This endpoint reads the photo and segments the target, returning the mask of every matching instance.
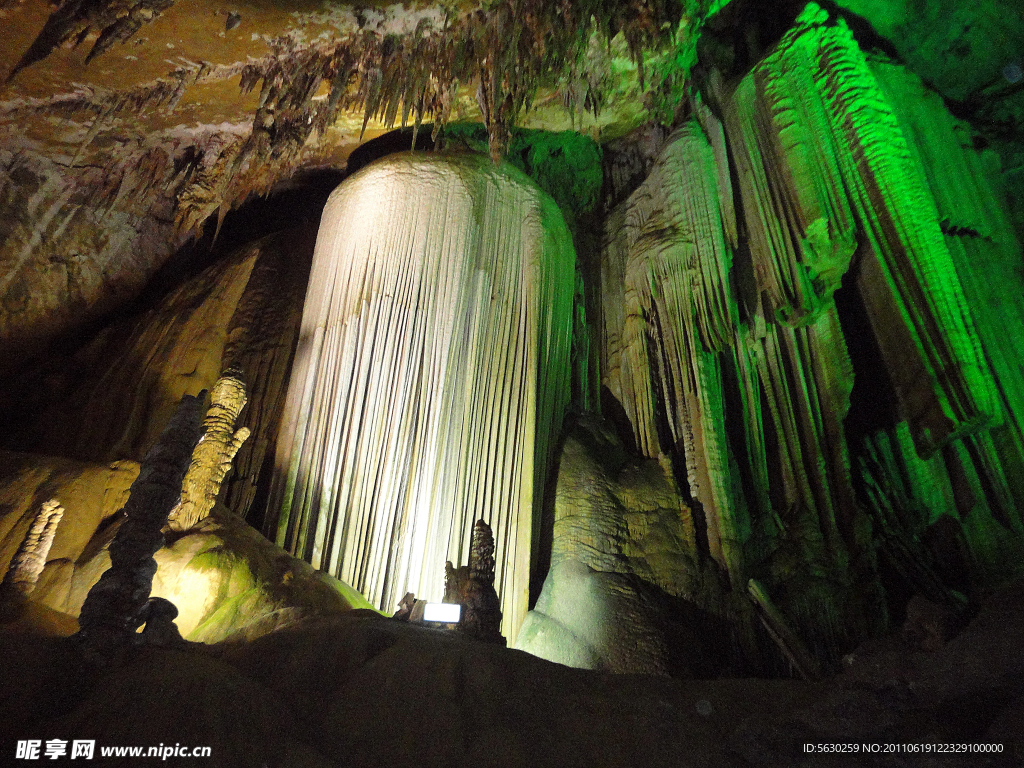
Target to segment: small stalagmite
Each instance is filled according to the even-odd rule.
[[[13,558],[0,586],[0,604],[16,605],[32,592],[46,563],[57,529],[65,510],[56,499],[51,499],[43,504],[37,513],[25,537]]]
[[[450,562],[446,563],[446,571],[444,603],[459,603],[462,607],[462,616],[458,629],[473,639],[505,645],[506,641],[500,632],[502,617],[499,600],[494,588],[495,563],[494,554],[494,541],[491,529],[484,520],[478,520],[474,526],[468,566],[454,568]]]
[[[445,561],[465,562],[475,520],[482,518],[494,529],[497,586],[509,636],[514,634],[526,613],[533,543],[538,533],[540,500],[551,452],[567,399],[576,259],[570,234],[555,203],[524,174],[481,155],[401,153],[371,164],[345,181],[330,197],[322,218],[278,448],[277,472],[269,509],[280,516],[270,533],[286,549],[354,586],[380,608],[391,611],[407,591],[434,601],[441,597]]]
[[[192,455],[192,459],[182,485],[181,499],[169,516],[168,525],[174,531],[186,531],[208,516],[215,504],[224,479],[238,450],[249,436],[250,431],[246,426],[235,430],[235,424],[247,401],[245,384],[237,371],[227,371],[216,383],[211,394],[211,403],[203,424],[203,434]]]

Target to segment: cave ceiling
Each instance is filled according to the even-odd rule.
[[[770,48],[803,3],[792,0],[765,3],[742,0],[525,0],[346,4],[321,0],[63,0],[0,0],[0,204],[0,364],[131,300],[168,258],[194,236],[218,226],[227,212],[255,194],[266,194],[306,169],[343,168],[353,148],[400,125],[485,122],[495,158],[507,147],[513,127],[578,131],[604,144],[652,121],[670,125],[680,116],[695,62],[739,76]],[[1024,94],[1020,72],[1024,24],[1016,1],[981,3],[842,0],[829,6],[856,21],[860,40],[907,64],[998,150],[1011,188],[1024,162],[1019,135]]]
[[[342,164],[353,147],[400,123],[416,123],[417,107],[425,121],[485,121],[488,74],[494,83],[491,122],[554,130],[577,129],[601,139],[622,134],[650,116],[638,82],[636,59],[642,50],[648,55],[685,38],[688,22],[678,3],[603,3],[612,10],[602,18],[592,17],[587,2],[583,11],[550,3],[497,4],[485,11],[473,3],[340,4],[311,0],[280,0],[226,4],[218,0],[85,0],[54,6],[41,0],[0,2],[6,39],[0,55],[0,126],[46,154],[87,165],[116,148],[169,131],[216,129],[243,133],[263,129],[271,134],[272,158]],[[711,3],[694,3],[693,8],[702,14]],[[647,9],[647,16],[634,14],[633,4]]]
[[[69,168],[117,165],[142,146],[163,142],[179,176],[185,147],[198,147],[217,176],[226,169],[211,165],[211,154],[231,155],[232,188],[215,191],[232,206],[252,192],[263,192],[301,166],[342,166],[353,148],[401,123],[482,121],[488,125],[495,157],[502,149],[512,126],[579,131],[603,142],[652,120],[671,123],[696,57],[697,42],[708,19],[724,9],[709,26],[710,37],[726,43],[725,67],[752,64],[737,60],[736,39],[745,39],[746,59],[763,53],[801,4],[792,0],[764,3],[717,0],[666,0],[469,2],[342,3],[325,0],[66,0],[59,4],[38,0],[0,0],[4,37],[0,57],[0,147],[37,152]],[[865,38],[906,62],[960,112],[992,124],[994,134],[1020,124],[1022,15],[1014,3],[895,2],[843,0],[834,6],[864,23]],[[212,211],[175,187],[177,223],[187,230],[202,222]],[[219,136],[215,153],[203,141]]]
[[[706,19],[731,4],[726,0],[619,0],[615,2],[427,2],[346,4],[321,0],[265,0],[227,3],[217,0],[0,0],[5,45],[0,48],[0,128],[8,146],[31,148],[72,165],[102,162],[110,152],[164,132],[231,132],[265,136],[242,153],[273,165],[342,164],[355,146],[401,123],[484,121],[500,149],[510,126],[581,131],[600,141],[619,136],[651,119],[672,120],[671,108],[696,57],[696,41]],[[846,0],[835,5],[869,23],[875,36],[963,112],[979,112],[990,102],[1012,101],[1019,113],[1023,21],[1015,3],[987,2],[963,10],[947,0],[923,3]],[[721,15],[716,31],[746,25],[746,39],[764,38],[773,19],[791,17],[799,3],[783,1],[764,4],[736,2]],[[985,117],[1007,123],[1006,110]]]

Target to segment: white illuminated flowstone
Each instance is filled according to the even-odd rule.
[[[514,636],[527,609],[530,569],[547,464],[568,397],[575,257],[569,232],[555,203],[521,172],[482,156],[405,153],[384,158],[347,179],[330,197],[322,217],[278,450],[271,510],[279,510],[276,541],[286,549],[354,586],[383,610],[393,610],[407,590],[424,599],[442,599],[445,562],[466,563],[474,520],[484,518],[495,532],[496,588],[502,601],[505,634]]]

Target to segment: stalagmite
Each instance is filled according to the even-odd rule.
[[[494,588],[495,567],[493,534],[489,526],[481,519],[474,525],[468,565],[456,569],[448,561],[445,566],[445,585],[444,602],[461,604],[462,614],[458,630],[475,639],[505,645],[506,641],[500,633],[502,618],[497,595]]]
[[[125,517],[110,546],[110,567],[90,590],[79,615],[80,630],[77,635],[86,658],[101,664],[117,659],[119,653],[140,640],[137,630],[153,615],[158,626],[155,636],[161,643],[168,638],[167,624],[172,611],[161,598],[150,599],[153,577],[158,567],[153,556],[164,544],[162,529],[181,492],[181,485],[200,432],[200,420],[206,395],[205,391],[196,397],[185,395],[161,436],[146,456],[123,509]]]
[[[237,371],[228,371],[216,382],[211,394],[211,403],[203,423],[203,434],[193,452],[191,463],[183,481],[180,501],[170,513],[168,524],[171,530],[186,531],[206,517],[213,508],[225,476],[230,469],[233,458],[250,433],[248,428],[242,427],[236,431],[234,426],[247,401],[245,385]]]
[[[0,586],[0,602],[16,601],[32,592],[45,565],[57,529],[65,510],[56,499],[51,499],[43,504],[35,517],[29,530],[13,558]]]
[[[445,561],[464,562],[475,520],[483,518],[494,531],[497,587],[505,619],[504,634],[513,637],[526,612],[532,552],[549,457],[567,398],[575,259],[569,234],[555,203],[521,173],[477,155],[400,154],[375,162],[346,181],[332,194],[322,218],[277,455],[277,472],[269,509],[280,512],[276,527],[268,531],[288,550],[353,585],[382,609],[390,611],[407,591],[429,600],[442,597]]]

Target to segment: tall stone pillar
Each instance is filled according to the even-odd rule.
[[[502,632],[513,637],[527,609],[529,581],[546,471],[568,397],[575,256],[570,235],[555,203],[525,175],[482,156],[405,153],[382,159],[349,178],[332,194],[322,217],[278,451],[271,511],[279,513],[273,535],[288,550],[354,586],[381,608],[391,611],[406,592],[438,601],[443,595],[445,561],[465,562],[475,520],[484,519],[494,531],[497,587],[505,619]]]

